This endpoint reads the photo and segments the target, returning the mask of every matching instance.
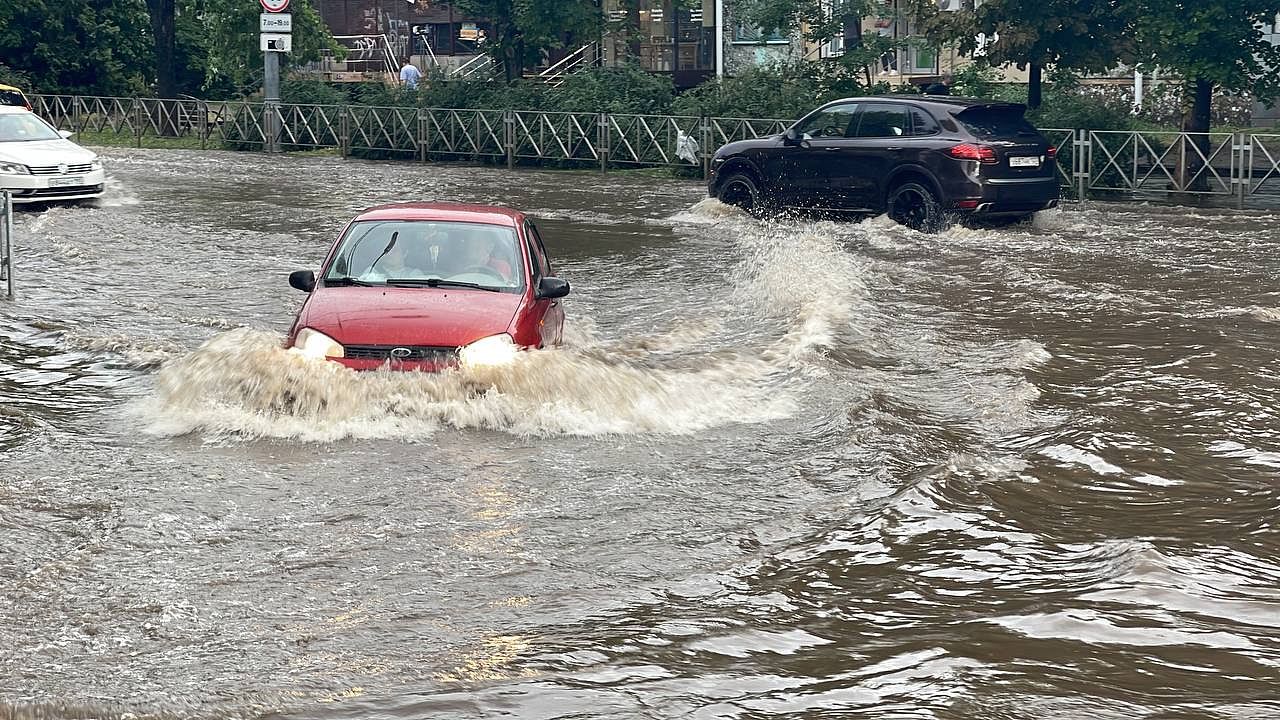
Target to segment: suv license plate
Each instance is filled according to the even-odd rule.
[[[1009,163],[1010,167],[1039,167],[1040,161],[1039,156],[1011,156],[1009,159]]]
[[[65,177],[63,178],[51,178],[49,181],[49,187],[79,186],[84,184],[82,177]]]

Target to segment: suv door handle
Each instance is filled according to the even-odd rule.
[[[839,147],[831,146],[826,146],[822,149],[829,152],[834,152],[839,150],[840,148]]]
[[[903,149],[902,146],[889,146],[883,149],[891,151],[898,151]]]

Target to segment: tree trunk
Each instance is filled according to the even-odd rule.
[[[1027,90],[1027,107],[1033,110],[1039,108],[1042,102],[1042,66],[1037,63],[1030,63]]]
[[[1186,84],[1184,91],[1191,95],[1192,102],[1185,106],[1182,127],[1183,133],[1188,133],[1183,140],[1185,144],[1185,160],[1178,174],[1179,184],[1184,190],[1195,191],[1209,190],[1208,178],[1209,173],[1202,170],[1210,152],[1210,137],[1212,100],[1214,86],[1212,81],[1198,78]]]
[[[171,99],[176,97],[177,91],[175,60],[176,33],[175,24],[175,0],[147,0],[147,4],[155,43],[156,75],[156,96],[162,99]],[[181,129],[177,127],[179,116],[177,104],[163,103],[157,105],[155,113],[155,123],[160,135],[171,136],[180,135]]]

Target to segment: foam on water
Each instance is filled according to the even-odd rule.
[[[98,207],[118,207],[136,205],[141,201],[129,192],[121,181],[109,175],[104,182],[104,194],[93,201]]]

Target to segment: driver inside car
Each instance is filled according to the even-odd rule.
[[[449,245],[443,247],[439,262],[442,270],[449,274],[479,273],[499,277],[506,283],[511,283],[513,276],[513,265],[497,250],[494,235],[482,230],[468,232],[465,236],[451,238]]]

